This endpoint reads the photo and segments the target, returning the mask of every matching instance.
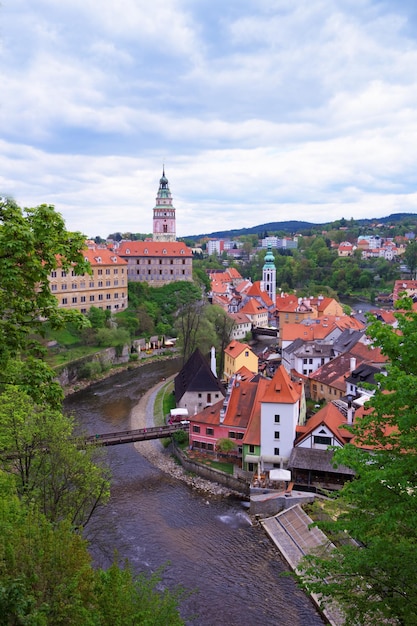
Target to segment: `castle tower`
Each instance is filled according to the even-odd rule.
[[[156,204],[153,210],[153,241],[159,241],[172,242],[176,241],[176,224],[175,209],[172,205],[172,198],[168,183],[168,179],[165,176],[165,172],[163,167],[163,172],[161,177],[158,191],[156,199]]]
[[[268,246],[268,249],[264,259],[264,263],[262,273],[262,289],[267,292],[273,303],[276,304],[276,273],[275,260],[274,256],[272,252],[271,246]]]

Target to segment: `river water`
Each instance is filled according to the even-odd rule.
[[[163,565],[162,586],[173,588],[177,583],[192,592],[181,605],[181,613],[188,626],[318,626],[325,623],[308,597],[298,589],[292,578],[285,575],[288,570],[278,551],[260,527],[252,524],[240,501],[198,494],[185,484],[163,473],[149,464],[131,443],[107,448],[106,455],[113,474],[110,503],[96,512],[87,530],[94,562],[101,567],[110,566],[116,550],[120,559],[128,558],[136,572],[153,573]],[[173,360],[146,365],[131,371],[120,373],[66,399],[65,406],[91,434],[130,429],[130,411],[145,392],[162,379],[178,371],[179,364]]]

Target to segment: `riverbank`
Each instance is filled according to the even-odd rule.
[[[125,371],[135,370],[156,361],[176,359],[180,357],[177,352],[170,355],[164,354],[154,354],[151,356],[144,357],[136,361],[130,361],[124,364],[116,365],[107,370],[100,373],[93,378],[78,381],[72,385],[62,386],[65,397],[83,390],[98,382],[100,382]]]
[[[139,442],[134,444],[137,451],[153,465],[165,473],[188,484],[190,486],[209,495],[222,497],[234,495],[234,492],[218,484],[188,473],[179,465],[175,462],[168,450],[164,448],[160,440],[154,440]],[[161,388],[169,383],[174,377],[173,375],[170,379],[163,381],[144,394],[138,403],[131,412],[131,429],[148,428],[154,426],[154,405],[156,397]]]

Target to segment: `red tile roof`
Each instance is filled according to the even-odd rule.
[[[265,392],[262,398],[262,402],[269,403],[295,404],[300,399],[302,391],[302,386],[300,383],[296,383],[291,380],[284,366],[280,365],[276,371],[272,379],[269,383]]]
[[[171,256],[192,257],[192,251],[181,241],[169,242],[138,241],[122,241],[117,250],[118,254],[125,257],[132,257],[139,256],[144,257],[148,256],[150,257]]]

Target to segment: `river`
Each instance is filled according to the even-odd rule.
[[[120,559],[129,559],[135,571],[153,573],[163,565],[162,586],[172,588],[178,583],[192,592],[181,605],[181,613],[188,626],[319,626],[325,623],[310,600],[296,585],[293,579],[285,575],[288,570],[278,551],[259,526],[252,524],[240,501],[198,494],[182,482],[172,478],[152,466],[139,454],[132,443],[106,448],[106,455],[113,474],[110,503],[96,512],[88,528],[88,535],[94,562],[101,567],[110,566],[116,550]],[[147,364],[132,371],[120,373],[75,394],[66,399],[65,406],[91,434],[130,429],[130,413],[140,397],[160,380],[176,372],[179,366],[174,360]]]

